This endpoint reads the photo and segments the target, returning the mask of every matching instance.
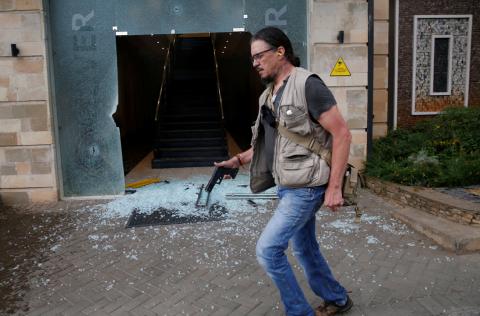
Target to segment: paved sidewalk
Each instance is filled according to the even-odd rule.
[[[276,289],[257,263],[255,256],[255,243],[272,212],[256,212],[252,206],[252,212],[235,215],[224,221],[124,229],[126,219],[103,219],[91,210],[64,220],[66,228],[56,225],[40,249],[42,254],[31,261],[31,269],[24,270],[23,286],[11,287],[20,292],[22,300],[11,304],[19,315],[284,315]],[[360,224],[354,224],[354,211],[349,207],[336,214],[320,209],[317,218],[318,238],[324,254],[330,263],[335,274],[351,294],[356,305],[348,315],[480,315],[480,254],[455,255],[442,249],[389,215],[392,209],[399,206],[378,197],[366,190],[360,190],[360,204],[365,210]],[[322,302],[309,289],[294,258],[289,254],[308,299],[313,306]],[[1,277],[12,276],[15,267],[0,266]],[[86,206],[70,202],[66,207],[82,209]]]

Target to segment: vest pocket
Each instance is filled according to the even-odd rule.
[[[279,181],[281,185],[286,186],[290,186],[297,187],[306,185],[311,182],[312,174],[314,170],[314,161],[311,159],[305,159],[307,160],[290,162],[280,161],[277,169]]]
[[[307,135],[310,131],[308,112],[306,112],[304,108],[298,108],[292,105],[282,105],[279,109],[280,113],[279,120],[279,124],[280,124],[286,127],[292,132],[297,133],[301,135]]]

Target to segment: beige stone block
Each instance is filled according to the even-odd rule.
[[[6,47],[8,52],[10,42],[11,43],[18,43],[20,39],[21,29],[9,29],[8,32],[0,32],[0,43],[2,47],[8,46]]]
[[[41,10],[43,6],[41,0],[16,0],[15,2],[15,6],[17,10]]]
[[[19,119],[0,119],[0,133],[13,133],[20,132],[21,130],[21,120]]]
[[[388,20],[389,18],[389,0],[374,0],[374,19],[377,20]]]
[[[340,30],[344,30],[344,39],[345,43],[364,43],[368,42],[368,3],[365,1],[315,1],[312,6],[310,21],[311,21],[311,39],[312,43],[338,43],[337,37]]]
[[[48,188],[46,189],[41,189],[31,190],[29,193],[30,201],[33,203],[43,203],[54,202],[58,201],[58,191],[54,188]]]
[[[379,90],[374,90],[373,93],[373,112],[374,116],[373,118],[373,122],[387,122],[388,118],[388,91],[385,89],[381,89]]]
[[[47,99],[48,95],[46,87],[37,87],[30,90],[28,90],[24,89],[17,92],[17,100],[20,101],[39,100],[43,100]]]
[[[361,170],[363,169],[364,162],[366,158],[367,132],[363,129],[351,130],[352,138],[352,142],[350,148],[349,162],[357,168]]]
[[[7,119],[14,118],[13,116],[12,109],[12,105],[7,103],[0,103],[0,119]]]
[[[50,162],[48,163],[32,163],[31,166],[31,174],[48,174],[52,173],[52,167]]]
[[[0,188],[5,189],[33,188],[42,187],[52,187],[54,184],[54,179],[52,174],[47,175],[8,175],[4,176],[0,175]]]
[[[0,165],[0,174],[5,175],[16,175],[17,173],[15,166],[9,165]]]
[[[332,87],[331,90],[337,102],[339,109],[348,125],[350,129],[359,128],[366,128],[367,95],[367,91],[365,88],[351,87],[347,88],[341,87]]]
[[[28,123],[30,124],[26,124],[29,128],[27,129],[22,130],[24,131],[29,131],[36,132],[45,131],[49,131],[50,129],[50,125],[46,118],[34,118],[27,121],[29,121]]]
[[[0,165],[7,165],[5,164],[11,165],[11,163],[7,162],[5,155],[5,151],[10,147],[4,147],[0,146]],[[9,145],[4,145],[7,146],[11,146]]]
[[[1,0],[0,3],[0,11],[6,11],[13,10],[14,8],[14,0]]]
[[[1,29],[5,31],[7,30],[14,29],[18,29],[22,27],[22,15],[17,13],[9,12],[0,12],[0,25]]]
[[[46,87],[44,73],[39,74],[19,74],[15,75],[13,79],[13,83],[11,88],[16,94],[16,100],[19,101],[42,100],[47,100],[47,91]]]
[[[388,87],[388,58],[389,57],[380,55],[381,56],[374,56],[374,89],[387,89]]]
[[[45,101],[31,101],[33,102],[12,103],[12,110],[14,118],[43,118],[41,119],[47,118],[48,114],[48,109],[47,105]]]
[[[40,103],[35,103],[25,104],[24,107],[25,113],[25,117],[32,118],[46,118],[48,113],[48,108],[46,102],[42,102]]]
[[[18,144],[17,135],[16,133],[0,133],[0,146],[14,146]]]
[[[51,147],[49,146],[45,146],[43,147],[35,148],[31,150],[32,162],[51,162],[52,160]]]
[[[31,28],[33,29],[29,30],[22,29],[20,38],[22,42],[38,42],[42,40],[42,33],[41,28],[35,29],[37,28]]]
[[[348,162],[360,171],[364,170],[365,168],[365,162],[366,158],[354,157],[349,157],[349,158]]]
[[[8,162],[12,163],[21,162],[25,162],[30,161],[31,157],[31,153],[30,149],[26,148],[18,147],[8,147],[10,148],[5,148],[4,152],[5,156],[5,161]]]
[[[352,159],[356,159],[360,160],[362,159],[366,159],[366,144],[354,144],[352,143],[350,147],[350,152],[349,157]]]
[[[28,162],[18,162],[16,163],[15,164],[15,169],[17,173],[17,175],[27,175],[31,173],[31,164]]]
[[[352,138],[352,144],[366,144],[367,142],[367,132],[364,130],[351,130]]]
[[[3,205],[9,206],[21,204],[27,204],[31,202],[30,199],[28,192],[23,191],[4,190],[0,190],[0,201],[1,199]]]
[[[7,76],[1,75],[0,73],[0,87],[8,88],[10,84],[10,78]]]
[[[388,127],[387,123],[375,123],[373,124],[372,137],[375,139],[386,136],[388,131]]]
[[[39,41],[37,42],[22,42],[16,45],[19,47],[22,56],[44,56],[45,54],[45,46],[43,42]]]
[[[335,86],[339,87],[348,86],[367,86],[368,84],[368,73],[353,73],[351,76],[347,77],[330,77],[330,73],[322,73],[324,74],[320,74],[322,78],[327,85],[328,86],[335,87]]]
[[[9,41],[5,40],[0,40],[0,56],[9,57],[11,56],[11,48],[10,46],[11,42],[15,42],[20,52],[19,57],[40,56],[45,56],[45,47],[44,43],[40,41],[30,42],[19,41],[20,36],[19,34],[17,38]]]
[[[13,63],[14,62],[13,58],[0,58],[0,75],[4,78],[8,77],[13,74],[14,74],[14,70]],[[2,33],[1,31],[0,34]]]
[[[18,100],[18,96],[17,91],[16,89],[9,89],[7,92],[7,101],[16,101]]]
[[[367,103],[368,96],[366,88],[348,88],[346,92],[347,97],[348,113],[348,123],[351,128],[366,128],[367,107]]]
[[[389,27],[388,22],[384,21],[375,21],[374,24],[374,54],[388,54],[389,29]]]
[[[48,145],[52,144],[52,136],[50,132],[49,131],[46,131],[42,132],[24,132],[18,133],[18,141],[19,145]]]
[[[42,22],[41,16],[41,12],[26,12],[21,14],[22,16],[22,25],[23,29],[28,28],[32,29],[40,27]]]
[[[44,61],[42,57],[35,57],[31,58],[18,58],[14,64],[14,70],[18,73],[42,73],[43,71]]]
[[[324,44],[316,44],[313,50],[311,66],[312,71],[320,75],[320,76],[328,86],[366,86],[368,83],[368,49],[366,45],[346,45]],[[340,57],[342,57],[352,76],[340,77],[331,77],[330,75]]]
[[[0,101],[7,101],[9,100],[8,95],[8,89],[4,87],[0,87]]]

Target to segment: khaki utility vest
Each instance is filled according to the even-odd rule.
[[[263,154],[264,148],[264,134],[261,125],[261,111],[259,111],[258,117],[252,129],[252,140],[253,156],[250,168],[250,187],[253,193],[261,192],[277,184],[286,187],[311,187],[326,184],[329,178],[330,168],[326,160],[312,150],[293,141],[291,137],[286,137],[284,132],[277,132],[274,149],[273,173],[269,172],[267,157]],[[305,84],[308,77],[314,74],[302,68],[295,68],[290,75],[283,92],[276,116],[277,123],[289,132],[303,137],[310,136],[325,149],[331,152],[331,136],[321,125],[311,119],[308,110],[305,93]],[[259,106],[266,105],[273,110],[272,95],[273,84],[270,84],[259,98]]]

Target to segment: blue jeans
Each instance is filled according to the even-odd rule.
[[[292,241],[293,253],[301,265],[310,286],[314,293],[324,300],[342,305],[346,303],[347,298],[346,290],[335,279],[326,261],[320,252],[315,233],[315,214],[323,202],[325,190],[324,186],[305,188],[278,188],[278,194],[280,199],[277,209],[262,233],[257,243],[256,252],[258,261],[275,284],[279,290],[281,298],[288,316],[314,316],[314,311],[307,301],[296,279],[285,254],[290,239]]]

